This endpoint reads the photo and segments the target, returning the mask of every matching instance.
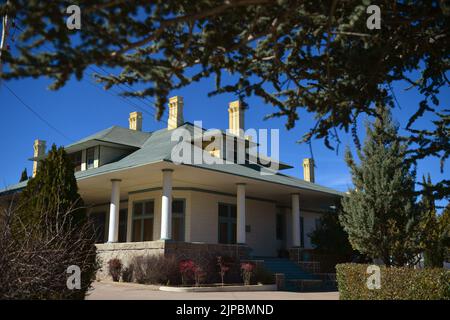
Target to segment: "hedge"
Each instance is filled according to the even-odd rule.
[[[338,287],[341,300],[425,300],[450,299],[450,271],[442,268],[426,269],[399,268],[380,266],[381,284],[381,288],[369,290],[366,283],[369,276],[366,272],[368,264],[361,264],[348,263],[336,265]]]

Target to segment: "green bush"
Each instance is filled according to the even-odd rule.
[[[338,287],[341,300],[427,300],[450,299],[450,271],[438,268],[432,269],[416,269],[401,267],[394,267],[388,268],[384,266],[380,266],[381,276],[381,288],[369,290],[366,283],[369,276],[366,272],[368,265],[364,264],[339,264],[336,266]]]
[[[252,278],[252,284],[256,284],[261,283],[266,285],[267,284],[274,284],[275,282],[275,278],[274,274],[267,269],[262,265],[261,264],[257,264],[254,272],[254,276]]]

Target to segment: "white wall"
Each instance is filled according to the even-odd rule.
[[[276,230],[276,211],[275,204],[270,202],[246,199],[246,225],[250,226],[250,232],[246,233],[246,240],[248,245],[253,249],[252,254],[264,256],[275,256],[277,253]],[[219,203],[223,203],[236,204],[236,197],[224,195],[194,191],[192,191],[192,197],[191,208],[193,213],[191,219],[191,241],[195,242],[218,243],[218,207]]]
[[[281,245],[289,248],[292,243],[292,229],[290,208],[277,208],[275,203],[246,198],[246,225],[250,226],[251,231],[246,233],[247,244],[253,249],[252,255],[267,256],[276,256]],[[190,242],[218,243],[218,203],[236,204],[236,197],[206,192],[190,190],[173,190],[173,199],[185,199],[185,241]],[[127,203],[122,202],[120,208],[128,208],[127,241],[131,241],[132,223],[132,209],[134,201],[153,200],[155,204],[153,237],[154,241],[160,239],[161,209],[162,190],[156,190],[129,194]],[[305,248],[313,248],[308,234],[315,229],[315,219],[320,218],[321,214],[301,210],[300,214],[304,219],[304,239]],[[278,211],[285,215],[285,240],[282,242],[276,239],[276,215]],[[93,207],[92,212],[106,211],[106,225],[104,229],[108,230],[109,214],[109,205]]]
[[[277,256],[276,223],[276,208],[275,203],[252,200],[247,199],[246,214],[247,219],[246,224],[251,226],[251,232],[246,234],[248,245],[253,249],[252,254],[262,256]]]
[[[159,240],[161,236],[161,206],[162,190],[156,190],[154,191],[149,191],[145,192],[133,193],[129,194],[128,201],[128,212],[127,235],[127,241],[131,241],[132,237],[132,216],[133,202],[137,201],[148,200],[154,200],[154,213],[153,236],[153,240]],[[172,197],[175,199],[185,199],[185,240],[189,242],[191,238],[190,225],[191,227],[191,201],[190,199],[191,195],[191,191],[174,190],[172,193]]]
[[[311,243],[310,236],[309,238],[308,234],[315,230],[316,226],[315,218],[320,218],[323,214],[304,211],[300,209],[300,215],[303,219],[304,227],[303,225],[304,233],[304,248],[308,249],[312,249],[313,247]],[[287,232],[286,242],[287,248],[292,247],[292,217],[290,208],[284,208],[285,215],[286,219],[286,234]]]
[[[309,212],[302,212],[304,213],[300,215],[304,217],[304,226],[305,248],[310,249],[314,248],[311,242],[309,235],[308,237],[309,233],[310,233],[316,229],[316,221],[315,223],[316,218],[319,218],[323,215],[321,214]]]

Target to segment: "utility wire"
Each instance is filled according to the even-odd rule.
[[[137,99],[137,101],[141,101],[142,102],[144,107],[137,107],[143,111],[143,112],[148,113],[146,110],[148,106],[153,107],[154,111],[158,111],[157,107],[154,105],[154,101],[152,101],[147,97],[131,97]],[[126,97],[121,94],[125,91],[127,90],[120,86],[124,86],[127,87],[130,91],[134,91],[136,90],[126,83],[119,83],[115,85],[118,90],[122,89],[122,92],[116,93],[118,95],[122,98],[129,99],[127,100],[132,101],[130,97]],[[100,66],[96,65],[96,67],[102,71],[104,72],[98,72],[100,71],[94,69],[93,66],[88,66],[88,69],[96,73],[106,76],[108,76],[108,72],[103,68]],[[114,92],[113,87],[105,91],[110,90]],[[152,116],[156,118],[155,114],[153,112]],[[159,120],[164,122],[166,122],[163,120]]]
[[[120,97],[118,98],[126,99],[130,101],[131,101],[131,99],[127,97],[125,97],[121,94],[126,90],[120,86],[124,86],[128,88],[129,90],[134,91],[135,89],[128,84],[126,83],[119,83],[114,85],[120,90],[121,88],[123,92],[115,92]],[[152,107],[157,112],[157,108],[152,100],[151,101],[149,97],[135,97],[133,98],[137,98],[142,101],[143,101],[145,107],[149,106]],[[101,74],[105,76],[108,76],[109,72],[102,67],[98,65],[94,66],[103,72],[101,72],[97,70],[95,70],[93,66],[87,66],[87,69],[91,70],[93,72]],[[18,31],[24,32],[23,28],[22,28],[17,24],[19,23],[15,23],[13,26],[14,28],[20,30]],[[156,118],[155,114],[147,113],[146,108],[140,107],[138,107],[140,110],[151,115],[152,115],[152,117]],[[43,47],[49,51],[53,51],[50,47],[44,44]],[[107,90],[103,90],[104,91],[108,91],[108,90],[115,91],[111,88]],[[165,123],[167,121],[161,120]],[[146,102],[150,103],[148,104],[144,103]],[[92,73],[91,76],[93,75]]]
[[[120,95],[115,91],[110,89],[109,90],[105,90],[100,87],[97,82],[91,81],[87,81],[85,82],[103,92],[108,94],[116,98],[123,100],[122,102],[126,103],[127,104],[131,107],[135,109],[138,109],[147,114],[153,117],[155,117],[155,115],[136,103],[135,102]]]
[[[63,137],[69,141],[74,141],[74,140],[70,138],[62,132],[59,130],[44,118],[38,113],[30,106],[26,103],[10,88],[5,84],[7,83],[3,83],[4,87],[24,106],[38,118],[43,122],[50,128]]]
[[[152,101],[147,97],[134,97],[139,99],[135,102],[129,98],[122,95],[123,91],[126,91],[120,85],[126,86],[129,90],[135,90],[131,86],[125,83],[116,84],[118,90],[122,89],[122,92],[113,90],[115,88],[111,88],[105,91],[102,87],[100,87],[98,82],[86,81],[88,83],[94,86],[103,92],[120,99],[131,107],[136,108],[147,114],[151,116],[155,119],[156,118],[155,114],[148,111],[146,107],[149,106],[153,108],[156,112],[158,108],[154,105],[154,101]],[[108,72],[100,66],[95,66],[103,72],[96,71],[93,66],[87,66],[87,68],[93,72],[101,74],[108,76]],[[12,26],[22,32],[25,31],[16,23]],[[141,101],[144,103],[144,107],[137,104],[137,101]],[[162,123],[168,124],[167,120],[161,119]],[[43,45],[47,50],[52,51],[47,45]],[[111,94],[110,90],[116,94]],[[92,78],[93,73],[89,74]],[[150,104],[146,104],[145,102],[146,101]]]

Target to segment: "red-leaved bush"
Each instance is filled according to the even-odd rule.
[[[251,283],[251,279],[253,275],[255,268],[255,264],[250,262],[243,262],[245,263],[241,263],[241,272],[244,283],[244,285],[250,285]]]
[[[181,274],[182,279],[182,283],[183,285],[187,285],[189,281],[193,279],[195,274],[195,268],[196,268],[195,264],[192,260],[188,259],[180,261],[179,266],[179,270]]]
[[[222,285],[224,285],[224,278],[226,274],[230,269],[230,266],[228,262],[222,256],[218,256],[217,259],[219,268],[219,272],[221,277]]]

